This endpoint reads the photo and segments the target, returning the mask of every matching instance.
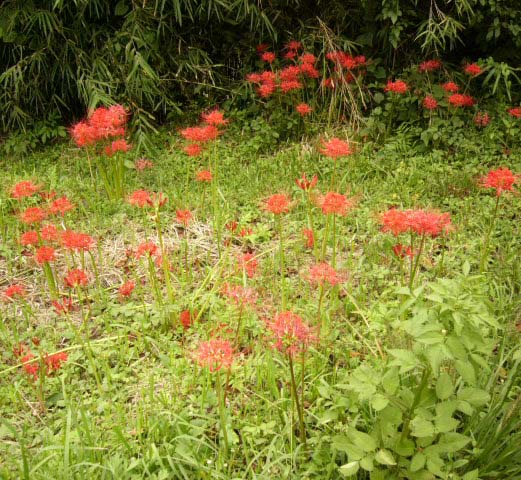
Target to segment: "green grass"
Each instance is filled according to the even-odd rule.
[[[319,175],[319,188],[327,191],[333,163],[317,153],[318,140],[284,144],[260,154],[250,140],[235,132],[220,140],[216,148],[220,165],[218,207],[224,223],[233,220],[252,228],[253,234],[233,242],[219,261],[211,230],[213,211],[209,193],[193,179],[201,161],[186,158],[170,131],[156,138],[158,149],[152,170],[127,172],[128,193],[138,188],[165,193],[170,198],[162,216],[167,239],[173,242],[172,261],[177,273],[174,301],[161,306],[151,298],[148,284],[139,287],[132,300],[119,302],[116,289],[128,275],[124,269],[125,248],[135,246],[143,234],[143,213],[124,202],[108,202],[100,185],[92,185],[85,156],[69,144],[60,144],[24,158],[0,159],[3,175],[0,181],[1,289],[16,280],[31,288],[27,307],[1,303],[0,358],[0,479],[97,479],[201,479],[344,478],[341,467],[351,461],[352,453],[342,449],[339,438],[353,426],[372,434],[379,410],[356,399],[346,386],[359,366],[382,368],[387,364],[371,354],[377,338],[384,350],[409,347],[393,322],[408,316],[410,307],[401,305],[399,264],[392,254],[393,237],[380,231],[379,214],[393,206],[406,208],[431,207],[450,213],[456,230],[446,239],[429,239],[417,282],[429,290],[437,278],[448,278],[465,288],[473,282],[461,276],[466,264],[478,285],[462,294],[468,302],[482,305],[499,326],[482,334],[496,345],[485,358],[490,370],[477,370],[477,385],[491,394],[493,400],[468,418],[458,417],[460,433],[468,434],[473,442],[445,458],[446,476],[420,478],[479,478],[463,475],[478,467],[481,478],[521,478],[521,464],[514,454],[502,456],[496,465],[487,469],[497,453],[492,446],[500,437],[505,452],[519,444],[519,356],[517,352],[521,277],[518,195],[504,196],[491,244],[490,264],[485,275],[478,276],[481,243],[495,203],[493,194],[478,187],[476,180],[490,169],[504,164],[519,172],[519,153],[503,158],[483,144],[483,156],[461,147],[455,154],[439,151],[422,153],[400,135],[382,148],[362,143],[356,155],[339,161],[340,190],[358,198],[356,210],[338,221],[338,267],[348,276],[345,284],[325,296],[323,313],[332,327],[327,341],[310,349],[304,373],[307,447],[299,443],[285,358],[271,349],[263,321],[281,308],[277,226],[262,208],[262,200],[273,193],[286,192],[299,202],[303,197],[294,180],[302,173]],[[84,317],[55,315],[50,307],[44,276],[16,242],[23,228],[16,218],[17,203],[7,197],[11,185],[27,178],[69,197],[78,207],[67,219],[67,226],[93,235],[100,245],[94,256],[102,262],[101,288],[90,286],[91,308]],[[196,364],[191,353],[200,340],[206,340],[223,324],[234,326],[240,313],[219,294],[223,281],[246,281],[234,268],[234,254],[240,251],[254,251],[259,257],[261,274],[247,283],[258,291],[261,301],[244,313],[241,352],[231,373],[227,397],[227,426],[220,425],[213,375]],[[307,219],[302,201],[284,219],[288,306],[310,323],[315,322],[318,294],[302,277],[314,258],[304,247],[301,231]],[[39,407],[33,381],[23,373],[12,353],[17,337],[28,344],[33,337],[41,338],[40,350],[51,351],[67,350],[69,358],[58,374],[45,380],[45,412]],[[190,208],[197,222],[188,234],[190,269],[183,268],[183,229],[173,227],[176,208]],[[201,312],[198,323],[185,332],[175,327],[179,313],[189,307]],[[377,460],[386,478],[399,478],[397,469]],[[415,371],[401,380],[403,385],[419,383]],[[325,221],[315,208],[316,230],[321,233]],[[223,452],[223,427],[229,436],[230,450]],[[361,468],[357,478],[370,478]],[[458,458],[468,461],[453,467]],[[143,279],[147,272],[136,270]]]

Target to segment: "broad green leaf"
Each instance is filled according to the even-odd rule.
[[[476,379],[475,370],[473,366],[470,362],[461,360],[457,360],[455,363],[455,367],[458,373],[460,374],[464,381],[470,385],[475,385]]]
[[[466,473],[463,475],[462,480],[478,480],[479,476],[479,469],[476,469]]]
[[[456,429],[459,424],[459,421],[455,419],[450,416],[444,416],[440,416],[435,418],[435,427],[436,433],[444,433],[452,431]]]
[[[365,452],[370,452],[374,451],[377,447],[377,443],[372,436],[368,434],[351,428],[348,432],[348,437],[356,446],[360,448]]]
[[[383,395],[379,394],[375,394],[371,400],[371,405],[375,411],[380,411],[384,409],[389,403],[389,399],[388,399]]]
[[[413,472],[417,472],[423,468],[426,462],[426,456],[422,453],[417,453],[411,460],[410,466],[410,470]]]
[[[360,463],[361,468],[367,471],[373,471],[374,467],[374,455],[372,455],[374,454],[368,455],[361,460]]]
[[[385,449],[382,449],[377,452],[375,456],[375,460],[379,463],[385,465],[396,465],[396,461],[394,457],[390,451]]]
[[[445,400],[449,398],[453,393],[454,389],[450,375],[446,372],[442,372],[439,376],[436,385],[436,393],[437,397],[441,400]]]
[[[400,383],[400,380],[397,368],[389,368],[382,378],[382,385],[387,394],[394,394],[398,388]]]
[[[471,439],[464,435],[454,432],[446,433],[442,435],[439,442],[436,447],[440,453],[454,453],[460,450],[466,446],[469,443]]]
[[[459,391],[457,395],[459,400],[465,401],[474,406],[481,406],[486,404],[490,400],[490,395],[485,391],[481,389],[476,388],[472,388],[468,387],[470,388],[465,388]]]
[[[358,461],[355,461],[348,463],[339,467],[339,470],[342,475],[348,477],[356,474],[359,470],[360,466]]]
[[[415,416],[410,423],[411,429],[411,435],[417,437],[431,437],[434,433],[434,425],[429,421],[419,416]]]
[[[409,350],[399,349],[392,349],[388,351],[395,359],[390,362],[389,365],[394,366],[400,367],[400,372],[405,373],[411,370],[420,365],[419,359],[415,356],[413,352]]]

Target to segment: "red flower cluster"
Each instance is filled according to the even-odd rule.
[[[67,286],[71,288],[75,288],[80,286],[85,287],[88,283],[88,277],[86,273],[80,269],[73,269],[68,272],[64,279]]]
[[[318,180],[318,176],[314,175],[309,181],[304,173],[303,175],[299,178],[295,180],[296,183],[299,188],[305,191],[307,191],[311,189],[317,184]]]
[[[229,299],[236,305],[240,307],[247,305],[253,305],[256,303],[258,296],[254,289],[249,287],[244,287],[240,285],[231,285],[225,282],[221,290],[222,294]]]
[[[334,159],[345,156],[348,156],[354,153],[350,146],[348,142],[335,137],[328,141],[322,140],[322,147],[319,151],[324,155]]]
[[[57,215],[63,215],[69,211],[73,210],[75,208],[74,204],[70,202],[66,195],[53,201],[49,208],[50,213]]]
[[[63,363],[67,361],[69,355],[65,352],[61,352],[53,354],[43,354],[39,362],[37,361],[35,356],[29,349],[26,353],[26,348],[23,347],[19,349],[20,354],[25,352],[26,354],[20,359],[23,369],[27,374],[32,376],[35,381],[38,379],[38,374],[42,373],[46,376],[60,369]],[[43,372],[40,371],[41,368]]]
[[[138,245],[138,246],[135,253],[135,258],[138,259],[145,255],[148,256],[152,257],[153,256],[157,256],[159,251],[158,247],[154,242],[148,241],[150,242],[144,242]]]
[[[405,247],[405,246],[401,244],[397,244],[393,246],[393,252],[396,256],[400,258],[405,258],[403,257],[407,256],[411,258],[414,257],[414,253],[411,247],[409,246]]]
[[[386,87],[384,89],[385,92],[390,92],[398,94],[404,94],[408,91],[408,87],[407,83],[401,80],[397,80],[393,82],[393,81],[389,80],[387,83]]]
[[[418,68],[420,72],[429,72],[434,71],[440,69],[442,65],[441,61],[436,59],[431,59],[433,60],[428,60],[421,63]]]
[[[295,109],[299,114],[299,115],[303,117],[309,115],[312,111],[312,109],[308,104],[304,103],[299,103],[295,108]]]
[[[314,246],[314,234],[313,230],[308,228],[304,228],[302,231],[303,234],[305,239],[305,244],[306,248],[313,248]]]
[[[193,217],[193,216],[190,210],[184,209],[186,210],[179,209],[177,210],[176,211],[176,220],[180,223],[185,227],[187,227],[190,221]]]
[[[482,73],[482,69],[479,65],[475,63],[470,63],[472,64],[467,64],[464,68],[464,72],[469,75],[473,77],[478,75]]]
[[[449,103],[455,107],[472,107],[475,103],[475,101],[473,97],[469,95],[465,94],[453,93],[455,94],[450,95],[448,99]]]
[[[39,207],[29,207],[22,213],[20,218],[23,223],[27,224],[40,223],[48,217],[48,211]]]
[[[291,205],[291,200],[286,194],[278,193],[280,194],[275,194],[269,197],[265,202],[264,206],[265,210],[275,215],[279,215],[283,213],[288,213],[290,209]]]
[[[198,313],[195,309],[192,313],[190,310],[185,310],[180,313],[180,314],[179,318],[180,322],[184,329],[188,329],[194,322],[198,315]]]
[[[424,108],[428,110],[434,110],[438,107],[438,103],[436,99],[431,95],[427,95],[424,99],[422,103]]]
[[[90,251],[94,244],[94,239],[89,235],[81,232],[77,232],[70,230],[66,230],[61,233],[60,238],[60,242],[63,247],[69,250],[78,251]]]
[[[312,266],[311,267],[307,276],[307,279],[313,284],[321,286],[328,284],[331,286],[334,286],[345,281],[341,274],[327,263],[323,262],[324,263],[319,263]]]
[[[149,160],[144,158],[140,158],[135,161],[135,167],[137,171],[142,171],[149,168],[151,168],[155,165]]]
[[[496,190],[496,194],[499,198],[503,191],[513,191],[513,187],[520,177],[507,168],[498,168],[498,169],[490,171],[486,176],[481,178],[481,182],[480,183],[483,188],[492,188]]]
[[[121,297],[128,297],[131,295],[135,288],[135,282],[130,280],[123,284],[119,287],[118,292]]]
[[[195,157],[201,154],[203,150],[203,145],[218,138],[223,132],[217,127],[225,125],[230,121],[224,118],[224,112],[214,107],[214,109],[208,112],[203,112],[201,116],[203,124],[198,126],[190,127],[180,130],[180,133],[183,138],[191,143],[185,146],[183,149],[189,156]]]
[[[383,231],[390,232],[396,236],[403,233],[412,232],[422,236],[424,235],[434,237],[448,233],[451,229],[451,225],[450,214],[433,211],[419,209],[415,210],[404,210],[390,209],[382,215],[381,219],[383,226]]]
[[[250,278],[254,277],[257,271],[259,265],[258,261],[253,253],[245,253],[238,256],[238,265],[240,269],[245,271],[247,276]]]
[[[202,182],[211,183],[211,182],[213,178],[211,171],[207,170],[200,170],[196,175],[196,179],[198,182]]]
[[[4,291],[4,296],[9,299],[20,298],[22,298],[26,296],[27,292],[24,286],[20,284],[15,283],[8,286]]]
[[[355,203],[353,199],[348,199],[346,196],[336,192],[329,192],[324,195],[318,198],[318,203],[323,213],[327,215],[332,214],[344,216],[354,207]]]
[[[459,86],[454,82],[450,81],[445,83],[442,85],[443,90],[448,93],[455,93],[459,91]]]
[[[274,347],[285,354],[292,356],[300,352],[305,350],[314,342],[316,338],[311,327],[304,323],[301,317],[290,311],[284,311],[276,314],[272,321],[267,321],[266,325],[275,338]]]
[[[212,373],[223,369],[230,369],[234,360],[234,352],[231,344],[229,341],[220,339],[213,339],[199,344],[195,357],[200,365],[208,368]]]
[[[477,112],[473,120],[476,126],[481,127],[485,127],[489,124],[490,120],[490,115],[486,112]]]
[[[55,260],[55,249],[51,247],[47,246],[42,246],[36,250],[35,257],[35,259],[38,264],[42,264],[51,262]]]
[[[78,147],[92,146],[100,141],[115,137],[123,137],[125,134],[125,125],[127,121],[127,113],[124,107],[120,105],[114,105],[108,108],[100,107],[93,111],[86,120],[83,120],[73,125],[70,131],[72,138]]]
[[[510,108],[506,111],[510,114],[509,115],[515,118],[521,118],[521,107],[512,107],[514,108]]]
[[[31,197],[40,190],[40,187],[36,185],[30,181],[21,181],[13,186],[11,190],[11,198],[19,200],[22,198]]]

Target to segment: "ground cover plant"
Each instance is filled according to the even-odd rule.
[[[492,67],[466,61],[455,67],[430,58],[391,77],[373,60],[332,49],[319,59],[295,40],[276,53],[267,45],[258,46],[258,71],[248,73],[243,86],[244,110],[209,107],[189,123],[166,129],[154,138],[156,156],[144,158],[134,150],[125,130],[134,110],[118,104],[99,106],[69,128],[71,140],[25,158],[3,158],[4,176],[0,181],[1,237],[0,475],[4,478],[169,478],[464,479],[521,478],[521,462],[517,454],[521,437],[519,204],[521,111],[510,94],[499,99],[485,80]]]

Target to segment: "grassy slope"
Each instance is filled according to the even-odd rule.
[[[120,306],[113,294],[118,285],[117,265],[109,264],[103,299],[96,303],[88,325],[94,361],[88,362],[82,348],[73,349],[63,375],[48,381],[49,409],[43,416],[34,406],[35,396],[29,381],[17,370],[1,373],[14,363],[10,353],[14,342],[9,330],[16,321],[22,338],[40,337],[48,349],[77,344],[66,319],[54,316],[38,297],[32,300],[41,307],[26,331],[22,315],[14,319],[9,306],[2,306],[3,317],[0,395],[1,415],[8,423],[0,424],[0,476],[19,479],[24,471],[30,479],[110,478],[295,478],[295,446],[288,431],[287,391],[275,380],[284,367],[261,348],[244,357],[232,376],[229,400],[233,422],[232,453],[226,465],[219,464],[214,441],[216,430],[215,394],[207,387],[209,380],[186,354],[198,338],[205,338],[209,327],[228,321],[233,313],[215,293],[216,286],[200,292],[197,288],[201,281],[216,272],[203,247],[209,240],[193,235],[195,254],[205,256],[208,264],[194,273],[195,279],[185,278],[179,288],[174,314],[191,305],[207,305],[202,322],[183,340],[159,317],[141,315],[139,301]],[[456,230],[449,241],[442,270],[438,271],[441,247],[437,241],[430,245],[422,279],[438,274],[449,277],[461,271],[464,259],[477,267],[481,237],[494,202],[493,196],[475,187],[477,176],[502,163],[516,168],[511,159],[462,151],[453,156],[440,153],[418,155],[405,139],[399,139],[378,152],[371,146],[360,147],[360,154],[340,163],[343,188],[359,198],[356,211],[340,222],[340,246],[354,253],[340,255],[340,267],[349,271],[349,289],[365,311],[375,302],[384,302],[397,279],[390,253],[393,239],[379,231],[377,214],[392,206],[437,208],[451,213]],[[30,273],[16,243],[20,231],[5,192],[15,182],[29,177],[71,198],[79,206],[69,223],[109,244],[117,236],[119,250],[106,255],[109,263],[124,255],[123,241],[136,244],[133,226],[141,223],[140,214],[126,204],[110,204],[90,186],[86,159],[66,143],[22,159],[1,159],[0,195],[3,285],[15,279],[44,284],[41,275]],[[317,155],[316,143],[289,144],[273,153],[260,155],[237,134],[219,141],[222,198],[226,217],[252,226],[254,233],[242,247],[262,251],[273,249],[273,226],[269,217],[258,208],[263,197],[283,190],[300,199],[294,180],[303,172],[320,175],[319,186],[326,190],[332,167],[330,161]],[[165,224],[170,224],[176,208],[191,208],[202,225],[209,214],[209,204],[201,205],[202,188],[192,180],[196,161],[185,157],[168,134],[157,139],[161,147],[152,170],[129,174],[129,191],[140,188],[164,192],[169,198]],[[494,308],[504,325],[515,321],[515,296],[519,291],[520,267],[515,255],[519,253],[519,209],[511,199],[506,201],[493,244],[498,247],[491,285],[495,289]],[[360,359],[348,352],[368,353],[347,327],[339,327],[339,335],[332,348],[330,358],[316,356],[308,377],[314,403],[309,416],[316,421],[328,408],[315,389],[324,383],[333,383],[347,365],[356,366]],[[295,275],[311,258],[303,249],[300,231],[304,223],[305,210],[299,205],[287,222],[292,307],[309,316],[314,308],[304,300],[310,289]],[[273,253],[263,256],[264,282],[252,282],[265,295],[264,306],[277,305],[277,287],[272,272]],[[331,302],[329,314],[340,323],[347,317],[360,326],[349,302]],[[332,423],[318,422],[311,439],[316,444],[336,429]],[[254,335],[261,333],[255,315],[249,313],[247,323]],[[337,478],[333,466],[329,472],[309,473],[310,478]]]

